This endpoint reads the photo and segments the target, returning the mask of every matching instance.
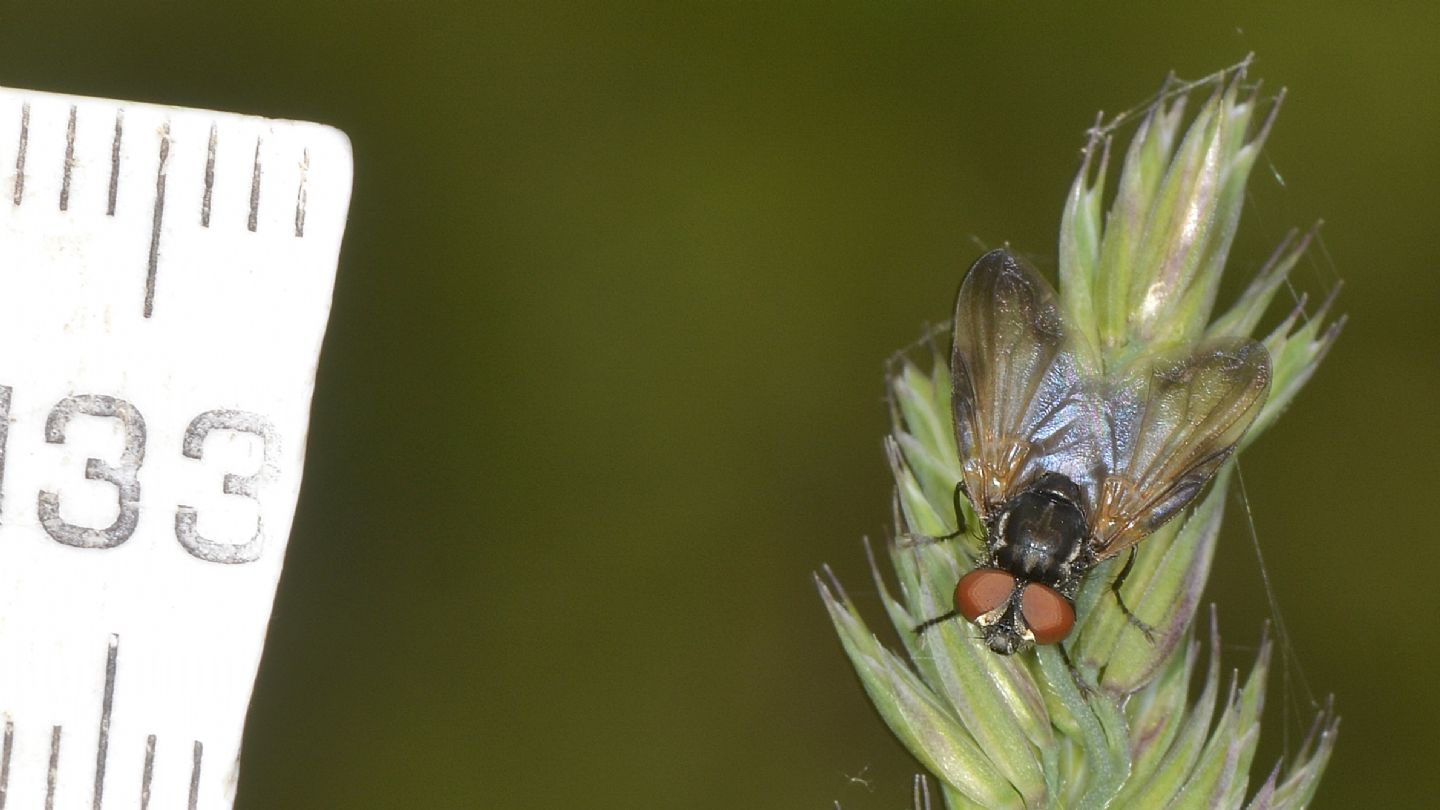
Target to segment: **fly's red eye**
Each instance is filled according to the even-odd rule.
[[[955,609],[968,620],[974,622],[981,616],[992,611],[1005,603],[1014,588],[1015,580],[1013,576],[1004,571],[992,568],[978,568],[964,575],[957,584],[954,597]]]
[[[1021,595],[1021,614],[1033,634],[1037,644],[1050,644],[1063,640],[1070,632],[1075,621],[1074,610],[1070,602],[1054,589],[1039,583],[1029,583]]]

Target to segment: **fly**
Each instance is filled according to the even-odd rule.
[[[966,531],[960,497],[967,498],[983,525],[985,546],[980,564],[960,579],[954,592],[954,610],[916,626],[917,633],[950,618],[963,617],[979,627],[990,650],[1006,656],[1035,645],[1056,643],[1067,637],[1075,624],[1075,597],[1087,573],[1100,563],[1129,551],[1131,556],[1110,589],[1128,618],[1150,636],[1151,630],[1125,606],[1118,589],[1134,562],[1134,546],[1189,505],[1232,453],[1265,403],[1271,376],[1270,356],[1260,343],[1249,339],[1211,340],[1178,352],[1102,371],[1097,348],[1067,321],[1049,284],[1033,269],[1002,249],[986,253],[970,268],[957,297],[951,358],[953,418],[962,474],[954,492],[959,534]]]

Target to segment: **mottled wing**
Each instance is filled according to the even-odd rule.
[[[1096,430],[1103,416],[1083,388],[1093,379],[1095,366],[1088,348],[1078,344],[1064,320],[1053,291],[1043,277],[1002,249],[983,255],[970,270],[962,284],[956,304],[952,350],[952,406],[963,478],[976,510],[985,518],[1044,470],[1064,473],[1084,486],[1097,464]]]
[[[1107,417],[1105,458],[1107,469],[1101,479],[1091,519],[1095,550],[1101,559],[1121,553],[1167,522],[1189,504],[1225,461],[1264,405],[1271,377],[1270,358],[1262,345],[1251,340],[1211,343],[1178,360],[1165,359],[1110,386],[1102,398]]]

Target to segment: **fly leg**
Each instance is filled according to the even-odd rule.
[[[924,621],[914,626],[912,630],[916,635],[920,635],[930,628],[946,621],[956,618],[960,615],[958,611],[953,610],[944,614]]]
[[[953,499],[956,521],[958,527],[956,531],[940,537],[930,538],[922,538],[928,542],[941,542],[958,537],[966,532],[967,526],[961,501],[962,494],[968,498],[963,479],[956,484],[953,495]],[[917,636],[922,634],[928,629],[951,619],[958,618],[960,614],[958,610],[953,610],[944,614],[924,621],[913,627],[913,631]]]
[[[953,539],[967,532],[967,523],[962,503],[962,495],[968,501],[969,494],[965,486],[965,481],[962,479],[957,482],[952,494],[952,499],[957,530],[939,539],[944,540]]]
[[[1073,663],[1063,643],[1057,643],[1056,646],[1083,699],[1088,699],[1096,694],[1095,688],[1088,683],[1077,668]]]
[[[1138,618],[1125,603],[1120,591],[1121,586],[1132,570],[1135,561],[1136,549],[1132,547],[1126,562],[1116,579],[1111,583],[1110,590],[1114,595],[1120,608],[1129,622],[1143,633],[1146,638],[1151,644],[1155,643],[1155,630],[1152,626]]]
[[[964,481],[960,480],[956,484],[952,495],[954,512],[957,528],[954,532],[939,536],[932,537],[921,535],[913,535],[908,545],[927,545],[934,542],[941,542],[954,539],[967,533],[968,527],[962,502],[962,496],[968,500],[969,496]],[[983,540],[985,538],[977,536],[977,539]]]

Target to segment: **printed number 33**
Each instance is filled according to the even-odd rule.
[[[77,395],[62,399],[51,411],[45,423],[45,440],[52,444],[64,444],[67,425],[76,414],[117,419],[121,422],[124,444],[117,467],[95,458],[86,459],[85,478],[104,481],[116,486],[119,511],[114,523],[102,529],[74,525],[61,518],[59,493],[40,490],[37,503],[40,521],[46,532],[59,543],[82,548],[113,548],[127,541],[138,523],[140,492],[138,473],[145,456],[146,429],[143,417],[133,405],[121,399],[104,395]],[[184,435],[182,453],[189,458],[201,460],[205,438],[216,429],[254,434],[263,440],[263,459],[259,471],[250,475],[225,474],[222,492],[258,501],[257,488],[278,476],[279,441],[273,426],[262,416],[250,412],[220,409],[204,412],[191,421]],[[263,552],[264,524],[258,516],[253,536],[242,544],[219,543],[205,538],[195,529],[198,517],[195,507],[178,505],[175,515],[175,534],[181,546],[194,557],[210,562],[229,564],[254,562]],[[0,386],[0,410],[8,423],[11,388]],[[0,460],[3,456],[4,431],[0,428]]]

